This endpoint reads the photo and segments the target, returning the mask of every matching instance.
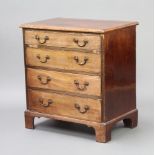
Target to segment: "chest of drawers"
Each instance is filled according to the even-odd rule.
[[[26,128],[34,129],[34,117],[43,117],[70,122],[84,124],[95,129],[96,141],[101,142],[108,142],[111,138],[111,128],[119,121],[123,121],[125,126],[132,128],[137,126],[136,92],[136,41],[136,28],[137,22],[109,21],[55,18],[55,19],[46,20],[22,25],[23,33],[25,66],[26,86],[27,109],[25,112],[25,124]]]

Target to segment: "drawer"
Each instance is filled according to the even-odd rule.
[[[78,74],[67,73],[54,71],[41,70],[37,69],[27,68],[27,83],[29,87],[32,87],[49,89],[61,91],[76,93],[83,94],[91,95],[100,96],[101,92],[101,81],[99,76],[84,75]]]
[[[70,51],[51,50],[47,49],[39,49],[31,48],[27,47],[26,52],[26,64],[32,66],[38,66],[51,68],[55,68],[67,70],[81,71],[88,72],[100,73],[101,64],[100,55],[98,54],[94,54],[82,52]],[[95,66],[94,64],[95,62]]]
[[[75,97],[67,95],[62,95],[54,93],[49,93],[41,91],[37,91],[29,89],[28,92],[28,109],[34,111],[42,113],[59,115],[71,117],[81,119],[94,121],[99,122],[101,121],[101,100],[99,99],[96,100],[94,99],[85,98]]]
[[[101,45],[101,43],[100,36],[96,34],[77,33],[75,33],[60,32],[48,31],[30,30],[26,30],[25,33],[25,44],[34,45],[43,45],[55,47],[72,48],[79,49],[83,49],[91,51],[96,52],[100,51]]]

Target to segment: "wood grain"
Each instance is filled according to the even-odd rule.
[[[124,124],[126,127],[133,128],[137,126],[137,120],[138,112],[135,108],[135,110],[130,111],[122,115],[121,115],[110,121],[105,123],[101,122],[89,121],[90,120],[79,119],[71,117],[64,116],[53,114],[52,115],[50,114],[41,113],[30,110],[26,110],[25,112],[25,116],[29,118],[40,117],[44,117],[52,119],[60,120],[63,121],[76,123],[81,124],[87,125],[89,127],[93,127],[95,130],[96,137],[96,141],[99,142],[104,143],[109,141],[110,139],[111,141],[111,131],[113,126],[118,122],[122,120],[130,120],[130,125],[126,126],[126,123]],[[29,122],[27,118],[26,120],[27,120],[26,124],[29,124],[33,127],[34,126],[33,121]]]
[[[39,112],[47,114],[55,114],[63,116],[67,116],[69,117],[81,119],[94,121],[99,122],[101,121],[101,107],[100,109],[101,104],[100,99],[96,100],[87,98],[74,97],[66,95],[61,95],[54,93],[48,93],[39,91],[29,90],[28,93],[28,109],[30,110]],[[80,113],[78,109],[75,108],[75,104],[79,104],[80,108],[81,111],[85,111],[84,106],[89,106],[89,109],[84,113]],[[49,99],[53,101],[52,102],[48,107],[45,107],[39,102],[40,98],[43,99],[44,104],[46,104],[47,103]]]
[[[83,124],[94,128],[96,136],[96,141],[101,142],[108,142],[111,138],[111,128],[119,121],[123,121],[125,127],[133,128],[137,126],[138,118],[138,112],[136,108],[136,28],[137,22],[131,22],[96,20],[88,20],[70,19],[56,18],[22,25],[23,30],[24,44],[25,69],[26,77],[27,107],[25,114],[25,128],[34,128],[34,117],[43,117]]]
[[[136,107],[136,47],[136,39],[135,26],[132,26],[132,27],[114,31],[115,32],[108,33],[104,35],[104,49],[105,53],[104,58],[104,71],[102,77],[105,84],[105,87],[103,87],[104,91],[105,104],[104,105],[104,120],[105,122],[110,120],[122,114],[137,108]]]
[[[101,84],[100,77],[98,76],[93,76],[78,74],[67,73],[52,71],[48,71],[44,70],[27,68],[27,82],[28,86],[32,87],[49,89],[56,90],[64,91],[68,92],[72,92],[82,94],[93,95],[100,96],[101,94],[101,90],[100,86]],[[88,82],[90,84],[87,86],[85,86],[86,89],[82,90],[79,90],[77,86],[74,82],[74,80],[77,80],[82,88],[84,87],[84,82]],[[38,76],[41,76],[42,78],[42,82],[44,82],[46,83],[47,78],[49,77],[52,79],[46,84],[41,84],[41,82],[38,78]]]
[[[26,47],[26,64],[32,66],[39,66],[43,67],[61,69],[65,70],[82,71],[87,72],[100,73],[101,69],[101,65],[100,56],[99,54],[90,54],[82,52],[72,51],[51,50],[47,49],[38,49]],[[76,62],[75,57],[79,58],[78,59]],[[95,66],[94,64],[95,61]]]
[[[42,45],[56,47],[60,47],[65,48],[63,47],[69,48],[93,51],[100,51],[100,45],[101,41],[100,40],[100,36],[98,35],[93,34],[79,33],[71,33],[59,32],[35,30],[26,30],[25,33],[25,44],[36,45]],[[35,37],[38,36],[43,43],[46,36],[49,38],[45,43],[41,44],[39,42]],[[75,42],[74,39],[78,41],[78,43]],[[83,42],[87,41],[87,43],[86,44]],[[81,46],[83,47],[79,47],[79,45]]]
[[[103,33],[111,31],[118,29],[135,25],[139,24],[137,23],[139,22],[123,21],[103,20],[99,20],[81,19],[61,18],[54,18],[52,19],[51,19],[40,21],[29,23],[21,25],[22,28],[40,29],[52,30],[65,31],[80,32],[99,33]]]
[[[34,118],[31,114],[30,116],[27,112],[23,113],[25,114],[25,128],[32,129],[34,129],[34,120],[35,116]]]

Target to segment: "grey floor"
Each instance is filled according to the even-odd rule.
[[[25,97],[23,92],[15,93],[10,94],[9,97],[4,97],[7,93],[3,92],[5,94],[1,94],[5,100],[3,100],[3,104],[0,105],[0,154],[3,155],[60,155],[62,154],[67,155],[73,154],[76,155],[82,154],[97,155],[103,154],[110,155],[132,155],[153,155],[153,107],[149,102],[144,100],[139,102],[138,106],[139,112],[139,124],[137,128],[133,129],[123,128],[123,123],[121,122],[117,124],[112,131],[112,141],[106,144],[102,143],[96,143],[93,129],[89,128],[85,126],[76,124],[50,120],[41,118],[35,120],[36,129],[34,130],[24,129],[24,121],[23,112],[25,108]]]

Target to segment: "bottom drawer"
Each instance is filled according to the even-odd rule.
[[[28,92],[28,109],[34,111],[41,112],[39,113],[53,114],[65,116],[75,118],[93,121],[100,122],[101,120],[101,99],[96,99],[84,98],[66,95],[62,95],[54,93],[49,93],[37,90],[33,90],[29,89]]]

